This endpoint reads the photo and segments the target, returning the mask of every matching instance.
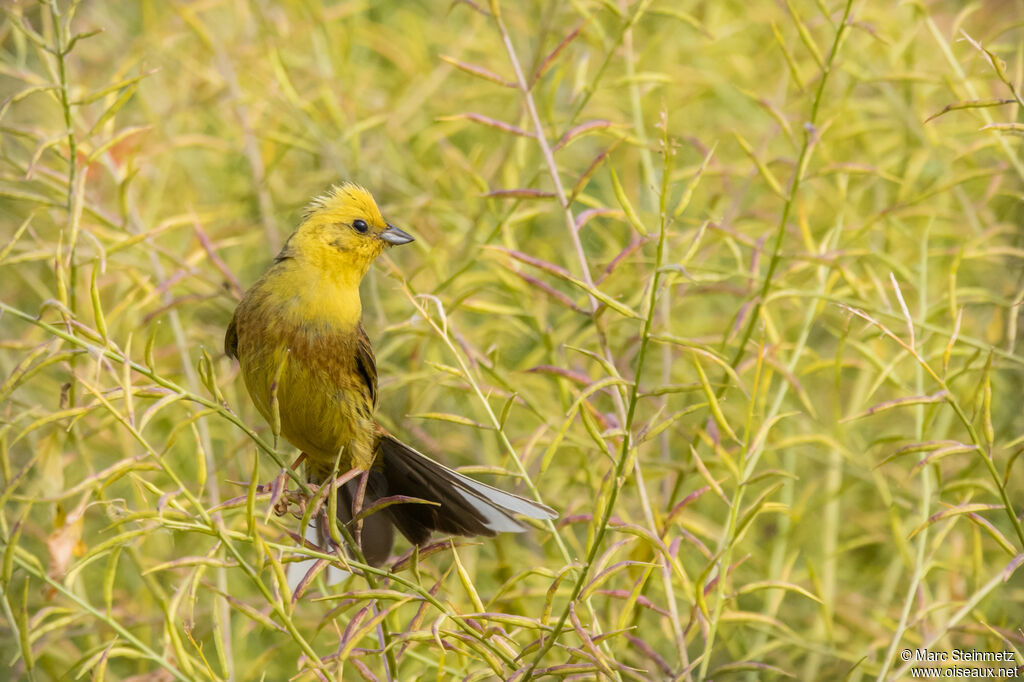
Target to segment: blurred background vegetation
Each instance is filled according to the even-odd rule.
[[[1022,279],[1020,85],[1024,76],[1024,1],[916,2],[592,0],[485,3],[219,0],[70,3],[6,2],[0,30],[0,538],[0,666],[25,679],[474,679],[903,679],[902,648],[1014,650],[1021,665],[1024,561],[1020,314]],[[418,240],[386,257],[364,283],[365,322],[378,353],[382,423],[441,461],[556,506],[562,517],[525,535],[433,546],[433,553],[331,589],[319,580],[295,600],[282,580],[300,521],[272,514],[268,497],[248,483],[269,483],[295,452],[274,445],[220,344],[236,300],[264,269],[312,196],[347,178],[371,188],[389,219]]]

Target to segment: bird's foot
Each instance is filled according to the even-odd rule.
[[[291,506],[295,504],[299,506],[299,518],[304,510],[304,498],[299,492],[287,490],[287,485],[289,474],[289,470],[283,470],[271,483],[271,500],[273,512],[279,517],[287,514]],[[301,453],[288,469],[294,471],[305,459],[307,454]]]

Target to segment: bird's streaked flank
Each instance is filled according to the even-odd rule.
[[[394,526],[413,544],[424,544],[433,531],[468,536],[524,531],[514,514],[540,519],[556,518],[555,512],[544,505],[475,481],[438,463],[396,439],[376,423],[377,375],[373,351],[361,322],[360,282],[374,260],[388,247],[413,242],[412,236],[385,221],[369,191],[347,183],[312,201],[299,228],[292,234],[268,271],[244,294],[225,335],[225,353],[239,360],[246,387],[258,411],[272,424],[279,418],[280,434],[304,453],[309,482],[322,484],[330,477],[337,459],[340,473],[356,468],[367,472],[362,509],[387,496],[405,496],[437,504],[407,503],[393,504],[365,518],[359,535],[362,552],[370,564],[381,565],[391,553]],[[358,513],[359,478],[339,487],[338,518],[346,524]],[[271,404],[277,399],[277,418]]]

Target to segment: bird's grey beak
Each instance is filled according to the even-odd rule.
[[[386,229],[380,234],[380,238],[391,245],[402,245],[414,241],[413,237],[404,231],[388,223]]]

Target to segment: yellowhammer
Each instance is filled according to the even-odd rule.
[[[261,415],[273,424],[272,396],[276,396],[281,435],[304,453],[308,480],[319,485],[330,477],[337,459],[339,473],[354,469],[367,471],[363,509],[384,496],[409,496],[437,504],[401,503],[383,508],[364,519],[360,536],[360,546],[368,562],[378,566],[390,556],[394,526],[412,543],[422,545],[434,531],[458,535],[488,535],[525,530],[512,514],[541,519],[556,518],[555,512],[544,505],[475,481],[432,460],[388,434],[374,419],[377,396],[377,375],[373,350],[361,322],[360,283],[373,261],[388,247],[414,241],[410,235],[386,222],[369,192],[354,184],[343,184],[310,203],[303,220],[264,275],[244,295],[227,330],[225,340],[225,353],[238,359],[248,392]],[[338,516],[342,524],[352,521],[359,480],[351,480],[339,489]]]

